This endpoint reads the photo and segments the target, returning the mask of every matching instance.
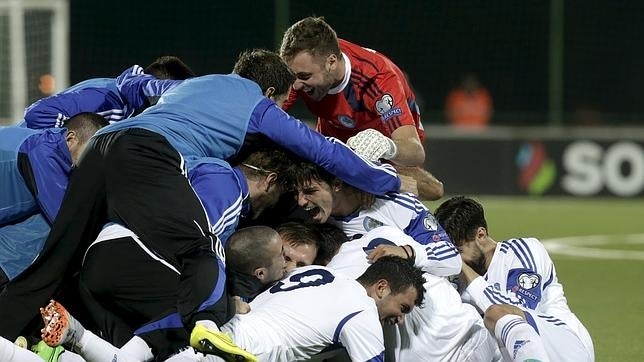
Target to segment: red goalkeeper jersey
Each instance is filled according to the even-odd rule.
[[[394,130],[404,125],[415,125],[422,142],[425,135],[420,118],[420,112],[415,100],[415,96],[401,70],[390,60],[382,54],[370,49],[361,47],[340,38],[339,43],[346,65],[344,81],[332,90],[320,101],[313,101],[303,92],[292,89],[283,108],[288,111],[298,97],[303,99],[309,110],[318,117],[317,130],[327,136],[332,136],[344,141],[364,129],[373,128],[390,137]]]

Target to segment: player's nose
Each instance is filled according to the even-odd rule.
[[[305,207],[308,202],[303,192],[298,192],[297,197],[296,195],[297,202],[300,207]]]

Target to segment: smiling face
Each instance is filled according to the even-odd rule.
[[[312,265],[317,255],[317,246],[312,244],[307,244],[291,242],[284,239],[284,257],[286,264],[286,272],[289,272],[298,267]]]
[[[298,191],[297,198],[298,205],[304,208],[311,220],[316,223],[325,223],[332,213],[334,204],[334,197],[331,188],[333,186],[321,181],[313,180]]]
[[[417,291],[413,286],[409,286],[408,288],[399,293],[393,294],[388,287],[382,292],[382,295],[375,298],[376,303],[381,323],[389,325],[401,324],[404,320],[404,314],[410,313],[414,306],[417,295]]]
[[[298,91],[302,91],[308,95],[308,97],[315,101],[320,101],[328,92],[338,82],[335,75],[338,64],[338,59],[336,55],[332,54],[328,56],[320,56],[316,57],[307,51],[302,51],[290,60],[287,64],[296,77],[296,80],[292,87]]]

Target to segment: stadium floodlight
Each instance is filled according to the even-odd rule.
[[[69,29],[69,0],[0,0],[0,124],[10,124],[18,122],[22,117],[26,106],[44,96],[66,87],[68,83]]]

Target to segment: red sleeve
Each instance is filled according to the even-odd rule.
[[[379,115],[388,134],[389,137],[393,131],[402,126],[409,125],[416,126],[411,110],[408,105],[403,84],[399,77],[391,72],[380,74],[366,92],[364,98],[366,106],[375,113]]]
[[[296,101],[298,97],[298,93],[295,89],[291,88],[287,99],[282,106],[283,111],[288,111],[294,104]]]

